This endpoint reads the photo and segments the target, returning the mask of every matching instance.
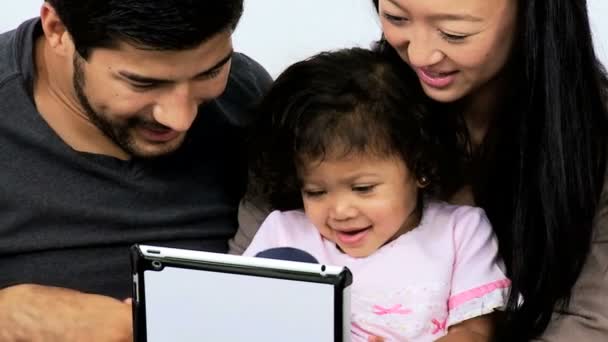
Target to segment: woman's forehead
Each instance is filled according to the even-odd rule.
[[[402,10],[408,12],[412,15],[420,15],[430,17],[430,19],[447,20],[462,18],[465,20],[486,20],[507,7],[516,4],[516,0],[380,0],[380,6],[384,8],[393,8]]]

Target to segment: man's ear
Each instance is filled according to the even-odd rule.
[[[65,26],[52,5],[45,1],[42,6],[40,11],[40,15],[42,27],[48,46],[57,54],[63,56],[72,56],[74,49],[72,39]]]

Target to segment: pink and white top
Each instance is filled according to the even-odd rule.
[[[420,225],[414,229],[387,244],[370,256],[363,258],[353,258],[341,252],[334,243],[323,238],[302,211],[273,212],[266,219],[244,255],[252,256],[263,250],[276,247],[292,247],[307,251],[321,263],[348,267],[354,276],[351,291],[351,341],[367,341],[368,336],[373,335],[384,337],[386,341],[433,341],[447,333],[447,328],[465,320],[489,313],[505,306],[510,284],[504,273],[502,263],[498,255],[497,240],[483,210],[475,207],[450,205],[442,202],[430,202],[425,207]]]

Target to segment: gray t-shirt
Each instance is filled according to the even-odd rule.
[[[0,288],[14,284],[33,283],[65,287],[122,298],[131,296],[130,270],[128,247],[134,243],[158,244],[220,252],[227,252],[227,242],[236,232],[238,203],[244,191],[246,178],[244,131],[251,119],[250,108],[271,84],[271,78],[261,66],[246,56],[234,53],[227,91],[220,97],[202,108],[181,149],[173,155],[156,160],[120,160],[109,156],[78,152],[67,146],[46,123],[37,110],[33,99],[34,67],[34,42],[41,32],[39,19],[24,22],[17,30],[0,34]]]

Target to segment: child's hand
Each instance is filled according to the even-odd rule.
[[[369,336],[368,338],[368,342],[384,342],[384,339],[382,337],[376,336]]]

